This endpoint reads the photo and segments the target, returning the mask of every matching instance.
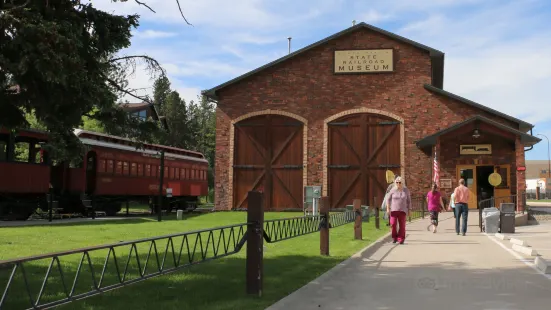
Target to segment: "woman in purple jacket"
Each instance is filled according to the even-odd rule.
[[[406,228],[405,229],[406,221],[406,216],[409,215],[411,207],[411,198],[409,190],[403,186],[401,177],[397,177],[395,180],[395,187],[389,192],[387,200],[387,213],[390,214],[390,223],[392,230],[393,243],[400,242],[398,243],[403,244],[405,240]],[[399,230],[395,229],[397,224],[399,225]]]

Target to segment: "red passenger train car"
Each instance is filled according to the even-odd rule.
[[[170,210],[176,208],[180,209],[195,208],[199,197],[208,195],[208,162],[202,153],[172,147],[152,144],[144,144],[142,149],[137,149],[129,139],[77,129],[74,133],[88,149],[82,168],[70,168],[69,175],[79,181],[70,183],[70,188],[66,188],[66,192],[74,197],[86,195],[93,198],[95,209],[105,211],[108,215],[112,215],[120,211],[122,202],[132,199],[152,202],[151,208],[157,203],[157,197],[159,193],[160,169],[160,151],[164,149],[164,167],[163,194],[165,201],[162,208]],[[166,198],[166,188],[172,188],[172,198]]]
[[[112,216],[120,211],[122,203],[129,200],[136,200],[148,203],[155,211],[159,193],[160,173],[160,151],[164,150],[163,210],[195,208],[199,197],[208,195],[207,169],[208,162],[202,153],[171,147],[146,143],[138,150],[129,139],[77,129],[74,133],[86,147],[86,151],[80,163],[70,165],[67,161],[51,166],[46,152],[42,151],[39,144],[47,141],[48,133],[32,130],[21,130],[17,135],[10,135],[8,131],[0,131],[0,218],[22,220],[26,219],[38,208],[46,211],[48,206],[46,197],[50,189],[62,212],[88,214],[91,209],[86,201],[91,201],[95,211],[103,211]],[[172,188],[172,197],[166,198],[166,188]],[[17,147],[18,143],[26,143],[27,148]]]
[[[48,140],[48,136],[46,132],[35,130],[24,130],[14,134],[4,128],[0,128],[0,219],[21,220],[25,220],[38,208],[47,209],[47,203],[46,196],[49,192],[50,172],[51,168],[48,164],[47,153],[42,151],[41,144]]]

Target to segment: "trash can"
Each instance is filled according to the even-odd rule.
[[[181,209],[177,210],[177,220],[182,220],[183,218],[183,210],[179,210]]]
[[[503,233],[515,233],[515,204],[513,203],[501,203],[500,206],[500,232]]]
[[[492,208],[484,208],[482,211],[483,228],[484,232],[489,233],[487,234],[493,233],[497,233],[499,229],[500,225],[500,210],[494,207],[490,207]]]

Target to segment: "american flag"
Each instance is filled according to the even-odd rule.
[[[435,149],[433,165],[433,182],[439,186],[439,165],[437,160],[437,156],[436,147]]]

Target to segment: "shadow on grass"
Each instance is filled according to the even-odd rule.
[[[14,226],[0,226],[0,229],[5,228],[39,227],[44,227],[48,226],[61,227],[87,226],[102,225],[120,225],[137,224],[157,221],[158,217],[155,215],[133,215],[128,217],[124,216],[115,216],[110,218],[118,218],[123,217],[126,219],[111,219],[103,217],[94,219],[88,218],[83,222],[83,218],[75,219],[69,219],[55,220],[51,223],[46,220],[19,222]],[[188,214],[184,214],[182,221],[201,216],[207,213],[190,213]],[[169,215],[163,215],[160,221],[177,221],[176,214],[171,214]]]

